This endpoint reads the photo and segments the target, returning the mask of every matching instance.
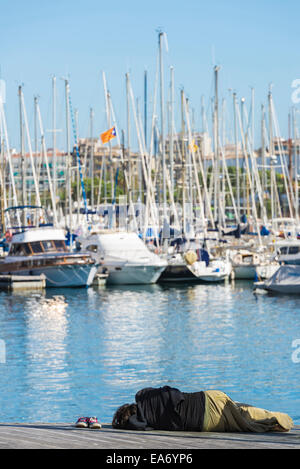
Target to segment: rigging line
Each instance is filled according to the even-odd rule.
[[[69,92],[69,100],[70,112],[72,124],[74,141],[75,141],[75,147],[78,164],[80,179],[85,210],[87,221],[89,221],[88,216],[88,212],[87,199],[85,190],[83,177],[81,164],[77,137],[76,125],[74,117],[71,98],[71,94]]]

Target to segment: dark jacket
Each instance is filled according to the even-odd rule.
[[[167,386],[159,388],[146,388],[139,391],[135,396],[137,407],[137,414],[129,418],[128,428],[138,430],[143,430],[151,428],[157,430],[194,430],[201,431],[202,427],[204,411],[204,393],[183,393],[177,389]],[[192,401],[192,407],[189,405]]]

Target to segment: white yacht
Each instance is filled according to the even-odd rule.
[[[278,240],[271,246],[273,250],[273,257],[280,263],[287,264],[300,265],[300,239],[283,239],[279,241]]]
[[[45,222],[45,211],[41,217],[42,209],[40,207],[28,206],[26,207],[15,207],[6,210],[18,212],[25,209],[26,217],[18,215],[19,221],[22,220],[22,224],[18,226],[14,224],[8,229],[6,237],[10,245],[8,253],[0,262],[0,274],[11,275],[32,275],[37,276],[44,274],[46,278],[46,287],[79,287],[92,285],[98,266],[96,262],[89,254],[70,252],[65,243],[65,234],[63,229],[58,229]],[[37,217],[35,213],[37,210],[39,214],[38,218],[39,222],[35,224]],[[9,217],[12,222],[12,212],[9,212]]]
[[[167,262],[154,253],[149,250],[143,241],[135,232],[125,232],[105,230],[92,231],[88,236],[81,236],[76,239],[80,243],[83,250],[90,253],[97,263],[101,264],[100,270],[108,270],[107,284],[151,284],[156,283],[161,274],[167,266]]]

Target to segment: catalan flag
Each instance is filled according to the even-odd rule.
[[[102,143],[104,144],[108,142],[112,139],[116,137],[116,131],[115,127],[113,127],[108,130],[100,135]]]
[[[192,152],[193,149],[195,153],[196,152],[198,148],[199,147],[195,144],[195,140],[192,140],[192,142],[189,146],[189,148]]]

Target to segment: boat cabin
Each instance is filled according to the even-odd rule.
[[[283,255],[292,255],[299,254],[300,250],[300,245],[292,245],[290,246],[283,246],[278,248],[278,254]]]
[[[45,253],[62,252],[69,252],[63,240],[43,240],[41,241],[36,241],[21,243],[13,243],[12,242],[8,256],[26,256],[37,255]]]

